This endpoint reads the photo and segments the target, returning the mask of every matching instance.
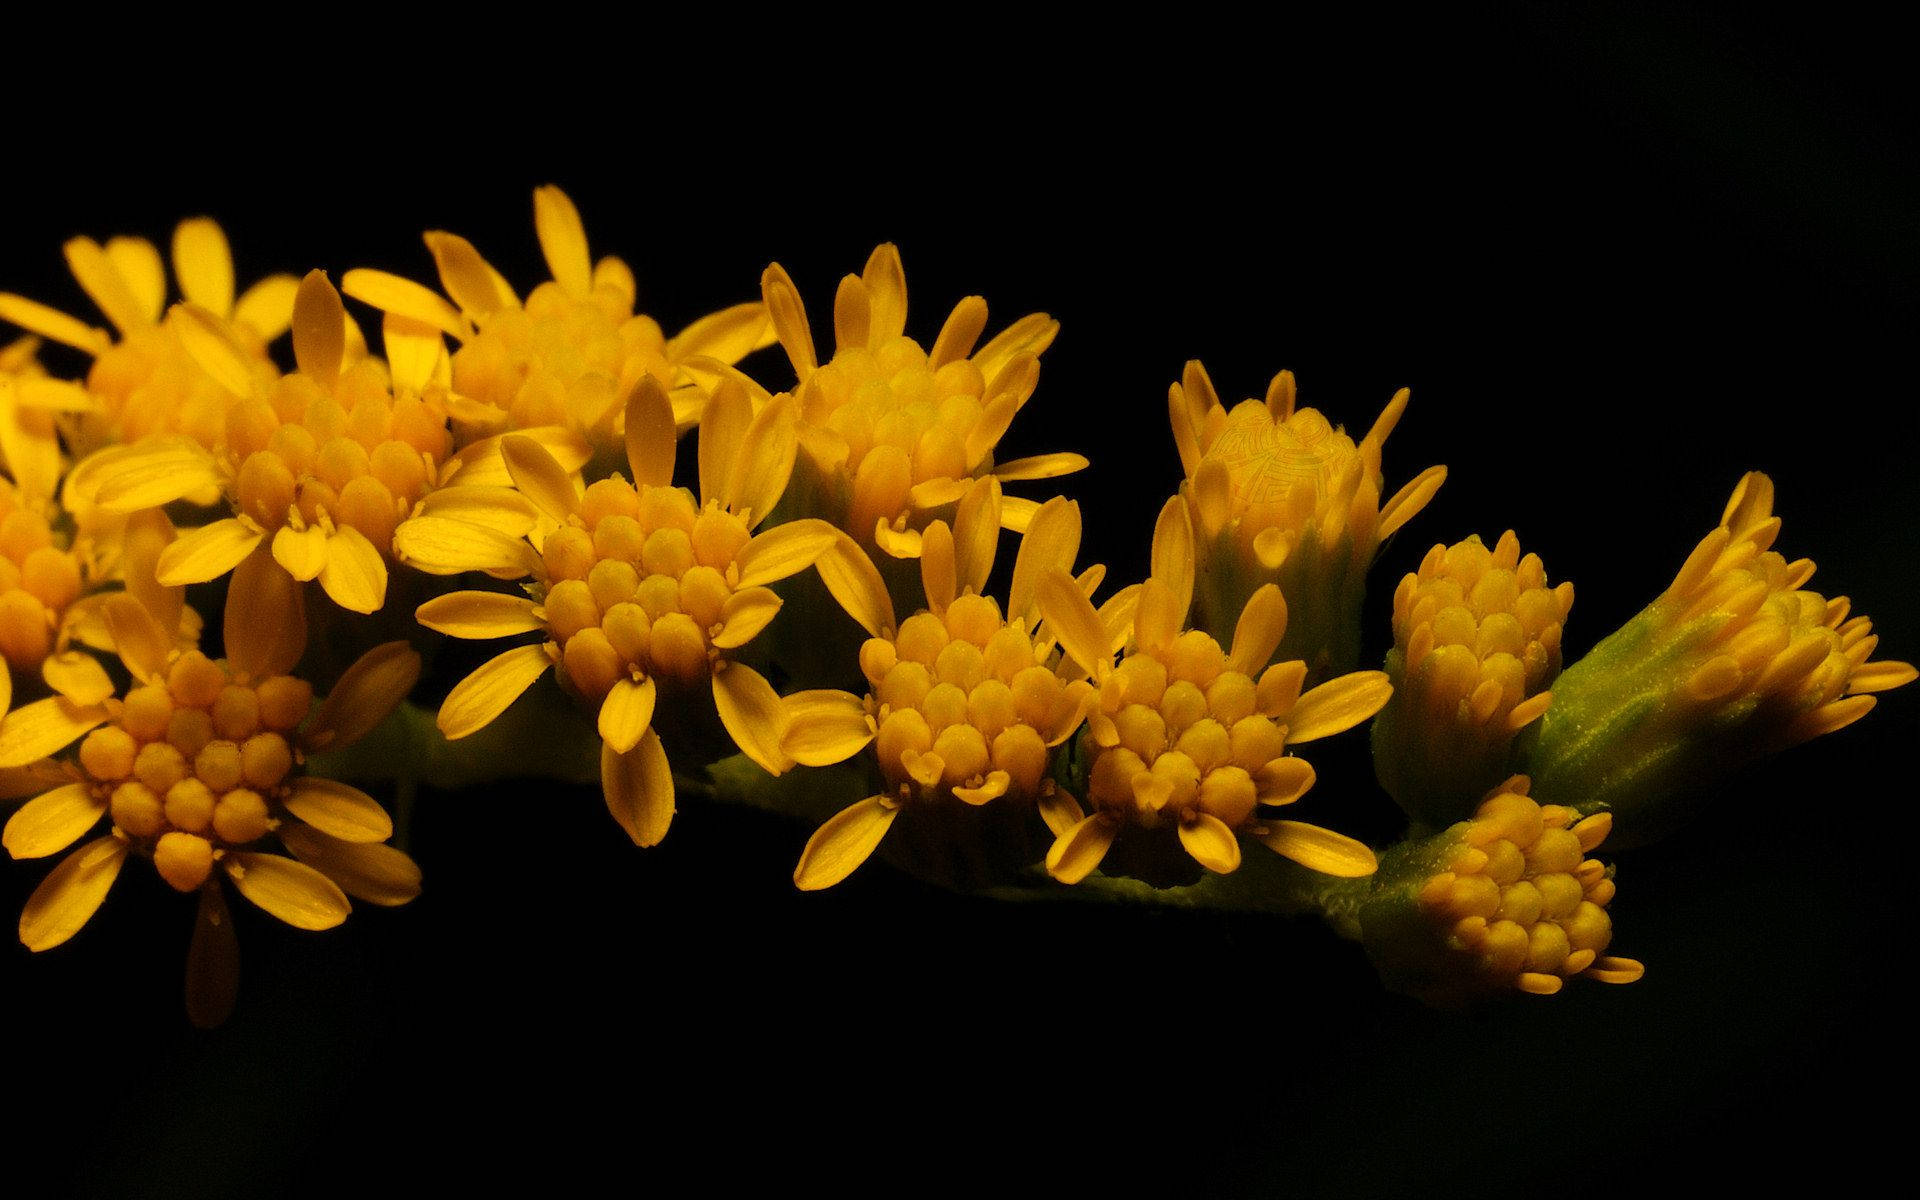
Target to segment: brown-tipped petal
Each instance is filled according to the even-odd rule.
[[[107,803],[104,797],[95,795],[93,788],[84,783],[75,782],[49,791],[28,802],[14,813],[0,833],[0,843],[14,859],[41,858],[66,849],[94,826],[106,811]]]
[[[1046,868],[1051,876],[1062,883],[1077,884],[1097,867],[1106,854],[1118,832],[1118,825],[1098,812],[1082,819],[1065,831],[1058,834],[1046,857]]]
[[[280,828],[278,836],[295,857],[324,873],[353,898],[388,907],[406,903],[420,895],[422,872],[409,856],[393,847],[377,843],[344,842],[299,823],[288,823]]]
[[[391,819],[374,799],[358,789],[333,780],[312,776],[303,776],[294,781],[284,802],[288,811],[320,832],[343,841],[355,843],[383,842],[394,834]]]
[[[1372,717],[1391,697],[1392,687],[1386,674],[1378,670],[1352,673],[1329,681],[1302,695],[1287,719],[1289,744],[1313,740],[1342,732]]]
[[[502,437],[501,450],[509,474],[518,490],[558,523],[564,524],[578,508],[579,495],[569,475],[544,447],[527,437],[514,434]]]
[[[771,774],[778,775],[791,768],[795,762],[781,749],[786,730],[786,714],[779,696],[765,678],[751,668],[739,663],[726,663],[717,667],[712,678],[713,693],[719,715],[729,735],[746,755]]]
[[[196,1028],[207,1029],[218,1027],[230,1016],[237,996],[239,968],[239,951],[230,913],[218,881],[210,880],[199,890],[199,902],[187,957],[185,983],[185,1006],[190,1021]]]
[[[339,294],[322,270],[314,270],[304,277],[296,295],[293,313],[293,343],[296,361],[301,372],[315,379],[323,388],[331,389],[339,375],[345,352],[345,312]]]
[[[106,720],[109,714],[103,705],[78,706],[62,696],[52,696],[11,710],[0,723],[0,768],[23,767],[51,756]]]
[[[312,867],[280,855],[231,851],[222,862],[240,894],[268,913],[294,927],[314,931],[332,928],[342,923],[350,913],[350,902],[334,881]]]
[[[32,893],[24,907],[19,924],[20,941],[31,951],[40,952],[62,944],[80,930],[103,902],[125,860],[129,844],[110,833],[87,843],[62,860]]]
[[[263,539],[264,533],[251,523],[237,518],[227,518],[185,533],[167,545],[159,557],[155,572],[157,580],[163,586],[174,587],[216,579],[233,570]]]
[[[230,663],[242,674],[255,680],[288,672],[304,653],[307,635],[302,589],[265,547],[261,546],[235,567],[229,587],[223,623],[225,647]]]
[[[1258,589],[1247,602],[1237,623],[1228,664],[1229,669],[1253,678],[1267,665],[1285,632],[1288,616],[1286,604],[1277,585],[1267,584]]]
[[[1365,844],[1341,834],[1303,822],[1282,820],[1265,822],[1266,832],[1257,835],[1260,841],[1274,851],[1312,870],[1341,878],[1357,878],[1371,875],[1377,868],[1377,858]]]
[[[650,847],[660,844],[668,831],[674,811],[674,787],[670,765],[657,735],[650,728],[631,751],[623,754],[603,745],[601,760],[601,774],[604,795],[611,814],[638,847]]]
[[[635,486],[662,487],[671,486],[677,450],[677,431],[672,403],[661,383],[650,374],[644,374],[626,403],[624,439],[626,456]]]
[[[823,583],[843,609],[872,636],[890,636],[896,623],[890,595],[880,574],[865,551],[850,537],[838,531],[827,550],[819,555],[814,565]]]
[[[1232,873],[1241,863],[1241,853],[1238,840],[1232,829],[1219,819],[1208,814],[1201,813],[1179,824],[1179,837],[1186,851],[1206,869],[1221,874]]]
[[[436,723],[449,740],[467,736],[488,724],[509,706],[551,666],[552,662],[543,646],[535,644],[511,649],[488,661],[454,687],[439,710]]]
[[[598,713],[598,731],[603,741],[618,754],[624,754],[634,748],[650,727],[657,700],[657,686],[650,676],[637,681],[630,678],[617,679],[603,700]]]
[[[875,796],[856,803],[827,821],[810,838],[796,867],[794,880],[797,887],[805,891],[819,890],[837,884],[848,876],[872,854],[898,814],[900,808],[883,797]]]
[[[746,543],[735,557],[741,574],[736,587],[746,588],[766,585],[791,576],[814,565],[845,537],[832,526],[817,518],[804,518],[762,530]]]

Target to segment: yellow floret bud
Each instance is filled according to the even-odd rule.
[[[156,870],[175,889],[182,892],[195,891],[206,881],[213,864],[213,846],[206,839],[191,833],[172,831],[161,835],[153,850],[153,860]]]

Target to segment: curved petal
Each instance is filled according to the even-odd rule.
[[[166,672],[174,640],[170,631],[161,627],[144,606],[129,593],[112,594],[103,602],[102,611],[114,649],[132,674],[143,680],[153,680]]]
[[[744,646],[760,633],[781,609],[783,603],[778,595],[768,588],[754,587],[733,592],[723,604],[721,630],[712,640],[713,647],[730,650]]]
[[[107,811],[107,800],[87,784],[76,782],[49,791],[29,801],[14,813],[0,833],[0,843],[14,859],[42,858],[66,849],[94,826]]]
[[[1009,596],[1008,617],[1031,617],[1037,606],[1036,593],[1041,574],[1049,567],[1071,572],[1078,553],[1082,533],[1081,516],[1078,503],[1056,496],[1041,506],[1030,523],[1017,551]]]
[[[1241,853],[1238,840],[1232,829],[1216,817],[1200,812],[1192,818],[1179,824],[1178,833],[1183,846],[1192,857],[1208,870],[1221,874],[1232,873],[1241,863]]]
[[[413,281],[384,271],[355,268],[344,273],[339,291],[384,312],[396,314],[434,327],[462,342],[472,335],[458,309],[437,293]]]
[[[56,695],[13,709],[0,722],[0,768],[25,766],[56,753],[108,719],[108,711],[104,705],[76,705],[62,696]]]
[[[1098,614],[1072,577],[1063,570],[1055,568],[1044,573],[1039,581],[1037,600],[1049,630],[1079,667],[1097,679],[1103,678],[1113,663],[1108,634]]]
[[[697,319],[667,342],[666,357],[676,363],[693,356],[708,357],[730,365],[753,351],[770,345],[776,340],[772,324],[764,304],[758,300],[730,306]]]
[[[129,843],[110,833],[88,843],[67,856],[35,889],[24,907],[19,924],[20,941],[31,951],[43,951],[64,943],[81,929],[103,902],[125,861]]]
[[[895,627],[895,615],[890,595],[882,578],[866,552],[850,537],[838,531],[827,551],[819,555],[814,565],[823,583],[842,608],[872,636],[889,636]]]
[[[538,523],[538,512],[532,502],[510,487],[462,484],[436,488],[423,497],[417,509],[418,515],[462,521],[514,539],[526,536]]]
[[[1106,854],[1118,832],[1118,826],[1102,814],[1097,812],[1082,819],[1056,838],[1046,857],[1046,866],[1049,874],[1062,883],[1076,884],[1097,867]]]
[[[316,869],[281,855],[231,851],[222,862],[239,893],[264,910],[293,927],[315,931],[332,928],[342,923],[350,913],[350,902],[337,884]]]
[[[394,834],[391,818],[374,799],[361,790],[340,782],[315,776],[301,776],[294,781],[284,800],[285,807],[296,817],[323,833],[346,842],[359,843],[383,842]]]
[[[1153,536],[1150,575],[1170,589],[1176,599],[1182,625],[1190,608],[1195,574],[1195,553],[1191,520],[1183,496],[1175,495],[1168,500],[1157,519]]]
[[[387,571],[384,558],[364,534],[350,526],[340,526],[328,537],[324,562],[318,576],[321,587],[336,604],[352,613],[371,614],[383,607],[387,588]]]
[[[786,729],[786,714],[780,698],[765,678],[751,668],[739,663],[726,663],[718,666],[712,677],[713,696],[722,722],[731,738],[747,756],[771,774],[778,775],[791,768],[795,763],[781,748]]]
[[[248,326],[264,340],[271,341],[288,330],[291,324],[293,306],[298,290],[298,280],[287,274],[276,274],[262,278],[242,293],[235,303],[232,313],[233,322]]]
[[[1435,466],[1426,470],[1398,491],[1380,510],[1379,536],[1383,541],[1425,507],[1446,480],[1447,467]]]
[[[874,738],[875,733],[861,699],[847,692],[831,689],[819,689],[799,692],[782,699],[786,726],[781,744],[783,752],[801,765],[820,767],[842,762],[856,754]]]
[[[443,231],[428,231],[423,238],[434,258],[443,288],[467,316],[480,319],[518,305],[518,298],[466,238]]]
[[[1392,688],[1388,675],[1378,670],[1351,673],[1326,682],[1302,695],[1287,718],[1289,744],[1308,741],[1345,731],[1373,716],[1392,696]]]
[[[811,836],[795,869],[794,882],[803,891],[820,890],[841,882],[872,854],[900,812],[899,807],[884,797],[876,796],[858,802],[831,818]]]
[[[1056,452],[1007,461],[993,467],[992,474],[1003,481],[1022,481],[1056,477],[1088,469],[1090,461],[1080,453]]]
[[[103,246],[88,238],[75,236],[62,246],[72,274],[103,314],[125,335],[131,335],[152,324],[145,311]]]
[[[522,538],[451,517],[421,516],[404,521],[395,531],[394,550],[401,561],[426,573],[446,575],[475,569],[493,574],[513,573],[516,577],[532,574],[538,562],[534,550]]]
[[[68,650],[49,656],[42,664],[42,677],[48,686],[72,703],[79,706],[99,705],[115,694],[115,685],[99,661],[89,654],[76,650]],[[0,713],[4,713],[10,705],[8,672],[4,660],[0,660]]]
[[[610,812],[636,845],[646,847],[658,845],[667,834],[674,811],[674,787],[670,766],[657,734],[649,728],[633,749],[622,754],[603,744],[601,759],[601,775],[604,795]]]
[[[1247,602],[1237,622],[1228,663],[1228,668],[1254,679],[1267,664],[1284,636],[1288,617],[1287,608],[1279,586],[1267,584],[1259,588]]]
[[[726,487],[726,504],[756,521],[773,510],[785,491],[797,458],[796,407],[790,396],[780,395],[760,410],[746,430],[745,439],[736,456]]]
[[[618,679],[603,700],[598,713],[598,731],[605,744],[618,754],[624,754],[633,749],[650,728],[657,698],[657,685],[650,676],[637,681],[630,678]]]
[[[474,591],[459,591],[438,596],[422,604],[416,611],[416,620],[424,627],[453,637],[480,640],[533,632],[544,627],[536,613],[538,606],[528,597],[494,592]]]
[[[553,279],[567,293],[577,299],[586,299],[592,292],[592,265],[583,223],[576,207],[563,190],[553,185],[545,185],[535,189],[534,202],[536,234]]]
[[[542,445],[522,435],[512,434],[503,437],[500,444],[502,456],[516,488],[556,522],[563,523],[577,510],[579,497],[569,475]]]
[[[804,380],[817,369],[816,349],[809,327],[804,306],[790,277],[778,263],[773,263],[763,272],[761,283],[763,301],[777,338],[795,369],[798,378]]]
[[[208,217],[185,219],[176,227],[171,246],[173,267],[182,295],[187,299],[222,317],[232,314],[235,295],[235,279],[230,247],[221,227]]]
[[[636,486],[663,487],[671,485],[677,451],[677,429],[671,400],[658,380],[649,373],[642,376],[627,402],[625,414],[624,441],[629,468]]]
[[[338,378],[346,352],[346,314],[338,292],[322,270],[315,269],[303,278],[296,294],[292,317],[293,346],[299,370],[330,390]]]
[[[12,293],[0,293],[0,319],[33,333],[94,356],[104,353],[114,342],[106,330],[91,326],[63,312]]]
[[[535,644],[513,648],[488,661],[454,687],[438,711],[437,725],[449,740],[467,736],[491,722],[553,665],[543,645]]]
[[[787,578],[813,565],[833,548],[842,535],[832,525],[815,518],[803,518],[763,530],[748,541],[735,556],[741,574],[736,587],[747,588],[761,586]]]
[[[730,487],[754,417],[752,403],[744,389],[732,379],[725,379],[716,387],[702,414],[698,436],[697,451],[700,494],[703,501],[731,507],[732,497]]]
[[[258,548],[233,570],[223,622],[226,655],[239,672],[255,680],[288,672],[304,653],[307,635],[303,590],[271,554]]]
[[[198,906],[187,958],[185,990],[186,1007],[190,1021],[196,1028],[209,1029],[222,1024],[231,1014],[237,995],[239,967],[238,943],[223,892],[216,882],[211,880],[200,888]]]
[[[157,322],[165,306],[166,286],[165,266],[156,246],[144,238],[132,237],[116,237],[109,240],[104,247],[107,257],[138,307],[143,326],[151,326]]]
[[[422,876],[419,866],[405,853],[385,844],[344,842],[297,823],[290,823],[279,829],[279,838],[296,857],[325,874],[352,897],[388,907],[406,903],[420,895]]]
[[[1037,806],[1040,814],[1049,829],[1057,838],[1070,832],[1086,816],[1075,798],[1063,789],[1055,789],[1040,796]]]
[[[109,511],[127,513],[168,504],[203,489],[217,489],[223,480],[210,455],[197,444],[184,438],[150,438],[136,445],[123,447],[101,457],[93,483],[94,499]]]
[[[303,529],[285,526],[277,530],[271,542],[271,555],[296,581],[307,582],[318,577],[327,564],[329,541],[325,530],[317,524]]]
[[[167,545],[159,556],[155,576],[160,585],[171,587],[209,581],[225,575],[241,562],[264,537],[263,532],[249,522],[236,518],[227,518],[185,533]]]
[[[1357,878],[1372,874],[1377,868],[1377,858],[1365,844],[1336,832],[1302,822],[1282,820],[1265,823],[1266,831],[1256,835],[1261,842],[1277,853],[1315,871],[1343,878]]]

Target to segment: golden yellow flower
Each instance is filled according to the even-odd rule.
[[[1046,571],[1069,571],[1080,546],[1079,506],[1057,496],[1035,512],[1016,558],[1007,611],[983,592],[994,561],[1002,517],[999,481],[991,476],[975,481],[959,504],[953,527],[936,518],[924,531],[920,567],[928,606],[895,627],[891,599],[863,550],[843,537],[823,571],[838,595],[852,591],[849,611],[866,622],[870,638],[859,653],[870,690],[864,699],[836,690],[807,691],[785,698],[790,723],[783,746],[794,760],[809,767],[838,764],[872,743],[883,790],[830,818],[809,840],[793,877],[803,891],[839,883],[871,855],[902,810],[957,803],[978,806],[997,801],[1035,806],[1056,832],[1078,818],[1078,805],[1051,779],[1052,752],[1080,726],[1092,687],[1083,679],[1063,675],[1053,640],[1039,631],[1038,583]],[[1074,585],[1091,589],[1103,573],[1095,568]]]
[[[124,694],[87,707],[56,696],[17,711],[0,726],[0,766],[21,766],[56,754],[84,733],[76,754],[62,764],[69,781],[24,804],[7,823],[0,841],[15,859],[43,858],[64,850],[108,817],[110,829],[67,856],[30,896],[20,921],[20,939],[32,951],[51,949],[72,937],[96,912],[130,853],[147,858],[170,887],[200,896],[200,914],[189,962],[189,1009],[198,1024],[218,1023],[232,1003],[234,961],[231,928],[216,879],[223,873],[244,897],[287,923],[306,929],[330,929],[349,914],[347,893],[383,906],[403,903],[418,893],[419,872],[404,854],[382,844],[393,829],[379,804],[353,787],[300,772],[306,751],[345,746],[377,725],[405,696],[419,674],[419,657],[402,642],[376,647],[351,666],[326,701],[310,714],[312,686],[288,674],[306,646],[298,586],[261,558],[236,571],[226,614],[226,660],[179,648],[165,621],[130,594],[115,595],[105,605],[117,650],[136,681]],[[271,850],[275,839],[292,857]]]
[[[1200,627],[1222,635],[1259,587],[1274,582],[1286,596],[1291,620],[1276,657],[1305,661],[1311,682],[1351,669],[1358,657],[1360,610],[1367,572],[1381,543],[1424,507],[1445,480],[1445,467],[1428,468],[1382,504],[1381,451],[1408,404],[1409,391],[1398,392],[1359,444],[1312,408],[1296,408],[1296,387],[1291,371],[1275,375],[1264,402],[1248,399],[1226,410],[1200,362],[1192,361],[1169,393],[1170,419],[1186,478],[1181,489],[1197,532],[1197,620]]]
[[[75,455],[156,435],[179,434],[210,450],[220,438],[230,389],[205,370],[188,351],[174,320],[166,319],[166,273],[159,251],[145,239],[116,236],[103,245],[83,236],[67,241],[64,255],[77,282],[114,327],[118,336],[52,308],[11,293],[0,293],[0,319],[95,357],[86,387],[98,404],[74,413],[66,425]],[[264,348],[290,323],[296,283],[292,276],[274,275],[262,279],[236,298],[233,262],[224,232],[209,218],[192,218],[177,226],[171,247],[174,270],[182,297],[231,325],[249,370],[275,374]]]
[[[1560,671],[1562,629],[1574,597],[1570,581],[1549,588],[1542,562],[1534,553],[1521,556],[1517,535],[1508,530],[1490,552],[1476,535],[1451,547],[1435,545],[1395,592],[1393,619],[1394,647],[1387,656],[1387,671],[1395,692],[1372,726],[1375,767],[1382,785],[1410,815],[1432,827],[1443,827],[1463,815],[1512,769],[1509,760],[1516,735],[1548,709],[1551,684]]]
[[[1386,976],[1397,986],[1436,1003],[1458,1003],[1501,992],[1558,993],[1568,978],[1584,977],[1615,984],[1636,982],[1645,971],[1637,960],[1603,955],[1613,937],[1607,907],[1615,892],[1612,869],[1588,856],[1607,837],[1613,818],[1605,812],[1583,818],[1572,808],[1535,802],[1526,776],[1516,776],[1498,787],[1472,817],[1423,842],[1414,843],[1382,867],[1382,882],[1392,875],[1398,884],[1361,911],[1362,934]]]
[[[0,348],[0,465],[20,490],[41,502],[52,500],[65,466],[56,422],[61,416],[89,412],[95,404],[79,385],[50,377],[37,359],[39,339],[26,336]]]
[[[352,324],[324,273],[315,270],[300,284],[293,321],[297,372],[274,379],[251,370],[228,325],[205,310],[186,308],[178,319],[190,351],[230,393],[221,438],[212,452],[185,438],[155,439],[102,452],[75,469],[85,480],[77,489],[108,510],[137,511],[211,487],[225,497],[234,515],[191,532],[169,547],[156,568],[162,586],[179,586],[218,578],[258,551],[300,581],[314,580],[343,609],[369,614],[384,605],[394,529],[416,508],[470,503],[471,489],[439,486],[459,479],[444,404],[445,349],[437,331],[390,317],[383,332],[393,374],[345,336]],[[487,492],[488,505],[503,503]],[[525,525],[533,515],[522,505]]]
[[[565,686],[598,709],[604,791],[612,813],[638,845],[654,845],[664,837],[673,812],[673,782],[654,721],[657,700],[710,688],[721,724],[743,752],[775,775],[793,764],[780,747],[785,723],[779,698],[765,678],[736,658],[779,611],[782,601],[767,585],[807,569],[832,542],[836,531],[819,520],[794,521],[754,532],[780,498],[797,454],[792,404],[777,400],[755,415],[745,390],[729,379],[716,390],[703,419],[698,451],[702,501],[671,483],[677,446],[673,410],[662,384],[646,375],[628,402],[623,428],[632,482],[617,474],[583,489],[543,447],[520,434],[501,441],[503,459],[517,488],[544,517],[531,531],[509,509],[491,526],[479,511],[464,519],[425,515],[402,524],[394,541],[404,561],[434,574],[481,570],[507,580],[533,576],[529,598],[479,591],[451,592],[419,607],[421,624],[454,637],[485,639],[536,632],[542,640],[510,649],[483,665],[454,688],[438,712],[439,727],[449,739],[464,737],[487,725],[551,667]]]
[[[1907,662],[1870,660],[1879,642],[1866,615],[1853,615],[1846,597],[1830,599],[1804,587],[1816,569],[1810,559],[1790,561],[1771,549],[1782,523],[1772,512],[1774,489],[1770,477],[1755,471],[1740,479],[1718,527],[1701,540],[1664,594],[1560,676],[1527,766],[1537,785],[1587,811],[1608,806],[1617,820],[1616,844],[1644,842],[1681,815],[1674,801],[1705,794],[1712,783],[1746,762],[1850,725],[1875,707],[1875,693],[1913,682],[1917,671]]]
[[[1087,787],[1092,812],[1060,833],[1047,858],[1048,871],[1063,882],[1076,883],[1099,865],[1124,827],[1158,831],[1173,824],[1187,853],[1209,871],[1231,873],[1241,862],[1239,835],[1243,832],[1310,869],[1341,876],[1364,876],[1375,869],[1374,853],[1358,841],[1307,823],[1269,818],[1259,810],[1292,804],[1313,785],[1311,765],[1286,753],[1287,747],[1346,730],[1373,715],[1392,691],[1383,672],[1355,672],[1300,694],[1307,667],[1297,660],[1266,666],[1287,629],[1288,609],[1279,588],[1267,583],[1254,593],[1237,619],[1230,651],[1205,632],[1185,628],[1194,588],[1193,535],[1177,496],[1164,509],[1155,534],[1152,571],[1131,614],[1131,645],[1115,667],[1116,635],[1069,577],[1056,570],[1039,585],[1040,608],[1067,652],[1098,684],[1099,705],[1089,716],[1082,746],[1091,763]]]
[[[1005,481],[1049,478],[1085,468],[1087,459],[1069,452],[994,463],[997,443],[1037,385],[1040,356],[1058,332],[1058,323],[1044,314],[1029,314],[977,349],[988,316],[981,297],[966,297],[951,312],[929,351],[905,335],[907,293],[898,250],[888,243],[875,249],[862,274],[843,278],[834,303],[835,354],[821,365],[799,293],[784,269],[774,263],[762,277],[763,297],[782,345],[796,372],[804,478],[796,483],[801,511],[827,519],[853,534],[862,545],[901,558],[920,554],[920,533],[937,512],[957,502],[977,475],[991,474]],[[1036,502],[1007,498],[1002,505],[1006,527],[1022,531],[1037,508]]]
[[[535,231],[553,279],[535,287],[523,303],[501,275],[462,236],[436,231],[425,234],[446,298],[405,278],[374,270],[350,270],[341,281],[346,295],[445,332],[460,344],[450,367],[454,414],[465,436],[485,440],[479,454],[468,447],[467,461],[498,460],[498,434],[545,429],[550,451],[561,443],[583,463],[594,448],[617,452],[624,434],[623,418],[627,400],[643,376],[654,378],[671,397],[677,429],[691,428],[724,369],[773,339],[764,308],[754,301],[710,313],[669,339],[651,316],[635,313],[636,283],[628,264],[610,255],[593,263],[580,214],[565,193],[550,184],[534,191]]]

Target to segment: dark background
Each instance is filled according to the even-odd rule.
[[[1814,585],[1875,616],[1887,658],[1919,655],[1910,355],[1916,308],[1916,149],[1902,53],[1886,32],[1690,10],[1545,6],[1327,36],[1188,26],[1057,37],[985,10],[955,39],[705,51],[722,30],[661,30],[631,42],[583,28],[477,58],[453,45],[371,48],[227,91],[180,61],[104,127],[21,93],[0,285],[92,317],[58,256],[65,236],[137,232],[163,242],[179,217],[206,211],[225,223],[242,275],[375,265],[430,279],[421,229],[463,232],[523,290],[545,275],[530,226],[530,188],[558,181],[581,207],[595,252],[625,256],[666,327],[751,295],[768,260],[791,269],[824,341],[834,283],[883,238],[903,248],[914,333],[926,341],[960,295],[984,293],[999,326],[1037,308],[1064,323],[1006,455],[1080,448],[1095,465],[1062,485],[1087,512],[1087,557],[1138,578],[1154,513],[1179,480],[1163,394],[1195,355],[1233,399],[1294,368],[1304,400],[1359,433],[1400,385],[1415,397],[1385,456],[1390,488],[1437,461],[1453,476],[1378,567],[1370,653],[1385,651],[1385,596],[1431,542],[1512,528],[1578,591],[1568,645],[1580,652],[1660,591],[1747,468],[1775,475],[1785,552],[1821,563]],[[1649,964],[1646,980],[1444,1016],[1381,993],[1360,953],[1306,922],[990,903],[938,892],[874,866],[827,895],[799,896],[788,881],[807,829],[758,814],[687,806],[658,850],[629,847],[594,796],[533,784],[421,799],[412,838],[428,887],[417,904],[304,936],[237,904],[246,975],[237,1016],[215,1034],[189,1030],[177,995],[192,906],[133,868],[83,935],[47,956],[1,951],[11,1165],[87,1194],[252,1194],[606,1176],[615,1187],[1113,1186],[1189,1193],[1450,1194],[1523,1185],[1577,1196],[1653,1177],[1726,1183],[1812,1166],[1839,1178],[1895,1161],[1895,1112],[1876,1096],[1911,1060],[1904,975],[1909,785],[1892,767],[1915,733],[1911,688],[1858,725],[1739,780],[1704,821],[1663,845],[1621,855],[1616,948]],[[1357,734],[1319,748],[1311,818],[1390,836]],[[15,912],[42,869],[0,869],[0,895]]]

